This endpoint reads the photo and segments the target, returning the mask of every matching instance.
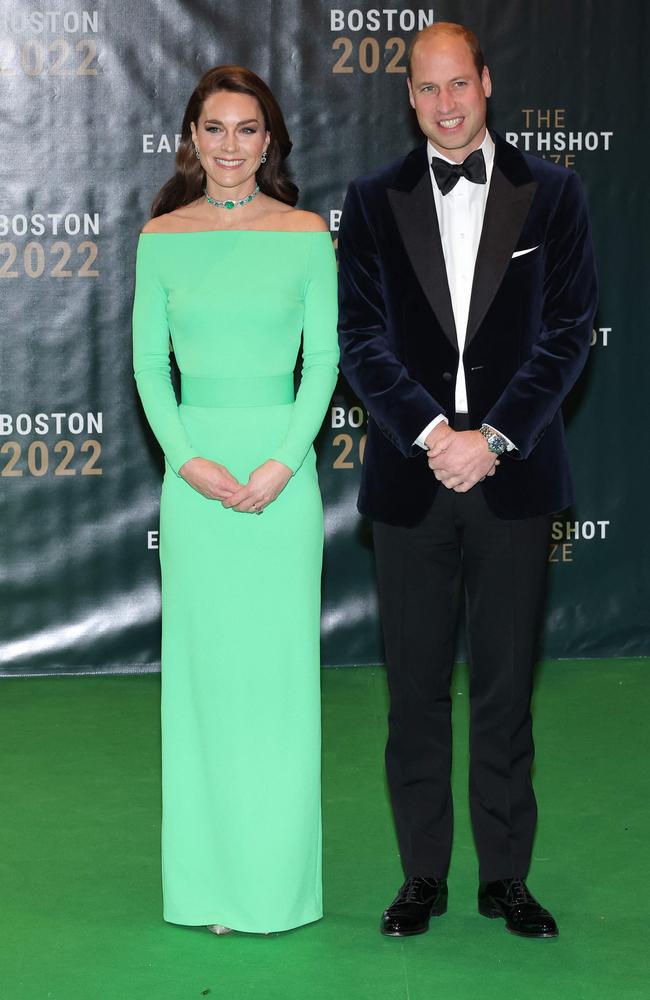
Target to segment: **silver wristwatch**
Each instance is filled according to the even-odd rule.
[[[489,451],[498,456],[503,455],[507,449],[507,441],[502,435],[486,424],[482,424],[480,428],[480,432],[487,441]]]

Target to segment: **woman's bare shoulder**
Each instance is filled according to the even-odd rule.
[[[309,211],[298,209],[291,209],[283,215],[283,229],[289,232],[329,232],[328,227],[324,220],[319,214]]]
[[[145,234],[152,233],[190,232],[195,231],[201,218],[200,214],[195,203],[182,207],[148,220],[142,228],[141,232]]]

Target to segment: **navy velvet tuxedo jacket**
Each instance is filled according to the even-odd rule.
[[[488,423],[506,435],[518,448],[503,457],[495,475],[480,485],[492,510],[502,518],[520,518],[558,511],[572,502],[571,481],[560,406],[587,361],[596,302],[596,280],[589,222],[581,184],[576,173],[521,152],[495,134],[495,159],[474,275],[464,357],[471,427]],[[453,423],[458,347],[425,143],[402,159],[351,184],[344,205],[339,236],[341,366],[347,380],[370,414],[359,502],[360,512],[389,524],[411,526],[422,520],[440,486],[429,468],[426,453],[412,443],[437,414],[446,414]],[[513,257],[517,249],[533,251]]]

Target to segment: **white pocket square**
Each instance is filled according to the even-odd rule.
[[[512,255],[513,259],[520,256],[527,254],[537,249],[540,245],[536,245],[536,246],[526,249],[515,251]]]

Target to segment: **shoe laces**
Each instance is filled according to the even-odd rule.
[[[531,901],[532,897],[523,879],[512,879],[507,890],[508,901],[513,905],[522,905]]]
[[[432,889],[435,884],[436,880],[427,878],[420,876],[411,876],[405,882],[398,895],[399,902],[421,902],[421,891],[423,886],[427,886]]]

